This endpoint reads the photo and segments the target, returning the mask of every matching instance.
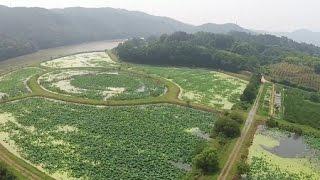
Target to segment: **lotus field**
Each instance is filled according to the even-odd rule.
[[[39,78],[40,84],[46,89],[52,92],[79,97],[90,99],[105,100],[127,100],[159,96],[165,92],[165,86],[158,81],[151,78],[136,74],[117,70],[111,69],[109,70],[62,70],[56,71],[45,74]]]
[[[64,176],[89,179],[180,179],[186,172],[184,167],[191,165],[191,159],[195,154],[195,148],[206,141],[190,132],[189,129],[199,128],[202,133],[209,133],[215,119],[215,114],[173,105],[153,105],[122,107],[101,107],[78,105],[39,98],[31,98],[0,105],[0,130],[4,138],[3,142],[13,151],[36,166],[40,166],[51,175],[56,178]]]
[[[237,103],[248,82],[222,73],[203,69],[173,68],[132,65],[114,61],[104,52],[94,52],[67,56],[41,63],[38,67],[32,67],[21,69],[0,77],[0,97],[10,97],[4,102],[0,101],[0,142],[3,147],[11,153],[25,161],[13,160],[18,164],[25,162],[36,171],[43,172],[47,175],[58,179],[181,179],[189,175],[192,168],[192,159],[198,154],[201,147],[218,143],[209,136],[221,109],[231,109],[234,103]]]
[[[17,70],[3,76],[0,76],[0,100],[5,98],[9,98],[24,95],[29,93],[30,92],[26,84],[27,80],[32,76],[41,72],[43,71],[39,68],[26,68],[18,70]]]
[[[240,96],[243,92],[248,82],[235,77],[224,74],[219,72],[201,69],[177,68],[155,67],[142,67],[143,71],[151,74],[155,74],[166,78],[171,80],[179,85],[182,89],[182,93],[180,98],[184,100],[206,105],[217,108],[224,109],[231,109],[233,105],[239,101]]]

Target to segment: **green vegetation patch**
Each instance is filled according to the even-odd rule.
[[[248,82],[235,77],[230,76],[219,72],[201,69],[177,68],[155,67],[144,67],[143,69],[149,73],[158,75],[166,78],[178,84],[182,89],[182,93],[180,98],[184,100],[207,105],[213,107],[217,107],[223,109],[231,109],[234,104],[240,101],[240,97]]]
[[[310,125],[312,127],[320,129],[320,103],[312,102],[308,99],[310,93],[301,90],[290,88],[285,91],[284,102],[284,119],[290,122],[306,125]]]
[[[266,83],[262,92],[261,97],[259,104],[259,107],[258,112],[260,115],[267,116],[270,114],[270,102],[272,94],[272,85],[270,83]]]
[[[116,70],[108,70],[104,71],[92,70],[76,70],[66,70],[56,71],[46,74],[40,78],[40,82],[42,86],[50,91],[63,94],[90,99],[103,100],[125,100],[140,99],[150,97],[155,97],[159,96],[165,92],[165,85],[160,82],[149,77],[144,76],[128,72]]]
[[[215,120],[215,114],[173,105],[152,105],[125,107],[101,107],[78,105],[47,100],[40,98],[29,98],[17,102],[0,105],[0,114],[13,117],[1,122],[0,131],[8,134],[10,145],[14,144],[21,156],[36,165],[40,165],[49,173],[66,172],[71,176],[76,178],[105,179],[178,179],[186,174],[184,167],[190,165],[193,158],[196,154],[196,149],[208,140],[198,135],[199,133],[208,134]],[[188,129],[199,128],[196,134],[188,131]]]
[[[30,91],[27,86],[27,80],[31,77],[43,71],[39,68],[29,67],[31,68],[25,68],[15,71],[12,72],[3,76],[0,76],[0,100],[3,99],[9,98],[11,97],[24,95],[29,93]]]

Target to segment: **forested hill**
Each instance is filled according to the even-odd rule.
[[[201,67],[221,69],[229,71],[234,71],[246,70],[253,71],[258,70],[261,66],[278,63],[290,57],[295,57],[295,63],[316,67],[320,65],[320,60],[318,56],[320,55],[320,48],[312,45],[296,42],[287,38],[270,35],[253,35],[243,32],[233,32],[227,35],[201,32],[194,34],[190,34],[183,32],[177,32],[170,35],[165,34],[157,38],[153,37],[146,39],[136,38],[119,45],[115,50],[120,58],[125,61],[136,63],[163,65],[169,65],[195,67]]]
[[[195,26],[183,23],[169,18],[149,15],[141,12],[129,11],[120,9],[106,8],[75,8],[57,9],[29,8],[11,8],[0,5],[0,60],[9,58],[36,51],[41,49],[90,41],[127,38],[134,37],[146,37],[152,35],[159,35],[163,33],[172,33],[176,31],[181,31],[192,32],[205,30],[214,32],[225,33],[235,30],[239,31],[246,30],[234,24],[216,25],[218,24],[208,24],[201,26]]]

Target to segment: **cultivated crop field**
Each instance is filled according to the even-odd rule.
[[[65,70],[55,71],[45,74],[39,78],[40,84],[46,89],[53,92],[58,93],[91,99],[104,100],[127,100],[151,97],[155,97],[159,96],[165,92],[165,86],[158,81],[151,78],[136,74],[118,70],[114,69],[108,70],[73,70]]]
[[[196,128],[205,134],[209,132],[215,120],[215,114],[172,105],[153,105],[122,107],[100,107],[70,104],[39,98],[30,98],[11,103],[7,103],[0,106],[1,137],[5,137],[2,141],[13,151],[37,166],[41,166],[45,171],[58,178],[67,175],[75,178],[104,179],[133,179],[137,178],[150,179],[174,179],[181,178],[187,171],[195,152],[195,148],[206,141],[189,130]]]
[[[306,66],[293,64],[284,62],[285,63],[281,63],[275,64],[270,66],[270,71],[269,75],[274,79],[279,82],[283,82],[285,81],[289,82],[298,86],[305,87],[319,91],[320,89],[320,75],[316,74],[312,68]]]
[[[285,90],[284,103],[284,119],[290,122],[306,125],[310,125],[312,127],[320,129],[320,103],[311,102],[311,101],[307,99],[309,93],[305,91],[300,90],[291,88],[289,88]]]
[[[85,53],[68,56],[41,63],[41,67],[42,66],[53,68],[65,68],[84,67],[98,67],[115,66],[115,62],[111,60],[111,58],[104,52],[93,52],[91,53]]]
[[[3,99],[12,98],[10,97],[20,96],[25,94],[30,93],[30,92],[26,84],[26,81],[32,76],[41,72],[43,71],[39,68],[26,68],[18,70],[17,70],[3,76],[0,76],[0,100]]]
[[[173,81],[181,87],[182,91],[180,98],[184,100],[206,105],[217,108],[224,109],[231,109],[233,105],[239,101],[240,96],[243,92],[248,82],[235,77],[224,74],[219,72],[200,69],[178,68],[154,67],[143,67],[142,69],[146,72],[151,74],[155,74],[166,78]]]
[[[319,158],[320,152],[320,148],[316,146],[320,139],[307,137],[298,138],[290,137],[290,133],[285,132],[275,129],[259,129],[256,133],[253,143],[249,150],[249,156],[250,170],[248,174],[249,179],[298,179],[296,180],[305,179],[320,179],[320,162]],[[306,148],[307,145],[310,148]]]

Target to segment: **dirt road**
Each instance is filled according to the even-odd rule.
[[[248,115],[247,119],[243,128],[241,134],[240,138],[238,139],[227,161],[218,178],[218,180],[226,180],[236,161],[241,148],[248,134],[249,130],[253,123],[255,115],[257,111],[259,105],[259,101],[263,88],[264,85],[261,85],[256,99]]]

